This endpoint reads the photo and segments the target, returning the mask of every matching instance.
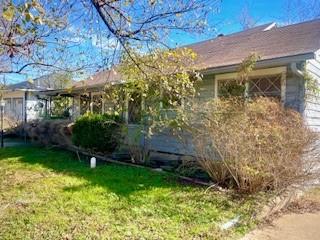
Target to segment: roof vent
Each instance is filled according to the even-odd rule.
[[[276,23],[275,22],[271,24],[264,29],[262,30],[264,31],[268,31],[274,28],[275,26],[276,28]]]

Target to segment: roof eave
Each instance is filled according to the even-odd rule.
[[[39,92],[43,90],[37,89],[28,89],[18,88],[16,89],[6,89],[2,91],[7,92],[20,91],[23,92]]]
[[[89,92],[95,90],[96,90],[99,88],[103,88],[104,86],[104,84],[102,83],[100,83],[96,85],[86,86],[75,87],[70,89],[64,89],[48,90],[40,91],[41,94],[49,96],[54,96],[66,94],[69,95],[80,95],[84,93],[83,90],[87,91],[85,92]]]
[[[290,64],[290,63],[295,62],[299,62],[308,60],[315,59],[317,53],[313,52],[307,53],[288,56],[269,59],[261,60],[256,63],[256,68],[259,69],[259,68],[272,67]],[[72,94],[76,95],[81,94],[81,90],[85,90],[89,92],[91,91],[95,91],[100,88],[104,87],[104,83],[100,83],[96,85],[76,87],[70,91],[65,89],[54,90],[40,91],[43,94],[49,96],[54,96],[62,94]],[[205,75],[211,74],[215,74],[233,72],[237,71],[239,64],[228,65],[204,69],[200,72]]]
[[[288,56],[275,58],[261,60],[256,63],[256,68],[274,67],[277,66],[282,65],[286,65],[293,62],[299,62],[317,58],[315,52],[309,52],[311,53],[307,53],[301,54]],[[224,73],[237,71],[238,68],[240,64],[241,63],[237,63],[237,64],[221,66],[218,67],[208,68],[200,71],[205,75],[207,74],[211,74]]]

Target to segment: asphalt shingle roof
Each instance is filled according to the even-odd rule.
[[[320,19],[291,25],[279,27],[272,23],[263,25],[244,31],[214,38],[209,40],[185,46],[194,50],[198,56],[197,64],[199,69],[205,69],[216,68],[239,64],[252,53],[257,53],[261,58],[261,60],[267,60],[303,54],[313,53],[320,49]],[[106,70],[98,73],[86,80],[76,83],[75,87],[101,85],[107,81],[116,82],[121,80],[121,75],[114,70]]]
[[[7,90],[38,90],[36,91],[46,90],[46,88],[45,87],[37,86],[33,83],[29,81],[22,81],[24,82],[20,82],[15,84],[11,84],[6,87]]]

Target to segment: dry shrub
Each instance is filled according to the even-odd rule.
[[[257,98],[251,101],[245,101],[239,98],[229,98],[217,100],[203,104],[194,111],[189,116],[189,121],[193,123],[193,142],[197,157],[197,162],[210,176],[216,182],[225,187],[232,187],[242,192],[250,193],[263,190],[277,190],[299,181],[304,181],[312,175],[316,162],[320,158],[317,149],[317,135],[309,130],[305,125],[302,116],[293,110],[283,108],[278,100],[266,98]]]
[[[148,164],[150,159],[150,154],[148,146],[148,142],[147,138],[146,127],[142,125],[135,125],[133,126],[123,126],[122,131],[123,136],[126,136],[123,140],[124,145],[129,149],[126,150],[128,150],[131,160],[132,163],[141,164]]]
[[[71,138],[72,132],[72,124],[67,120],[45,120],[41,121],[36,121],[29,123],[25,124],[25,130],[27,134],[31,139],[36,141],[44,145],[50,145],[71,146],[72,144]]]

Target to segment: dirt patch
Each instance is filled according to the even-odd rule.
[[[308,199],[303,199],[292,202],[286,209],[285,209],[281,212],[286,214],[291,213],[301,214],[306,213],[315,213],[320,212],[320,202]]]

